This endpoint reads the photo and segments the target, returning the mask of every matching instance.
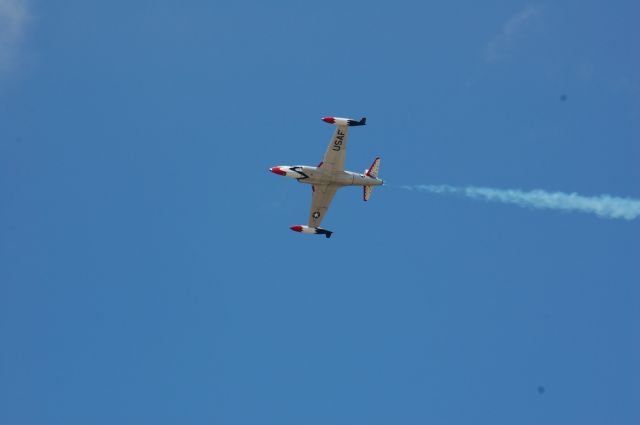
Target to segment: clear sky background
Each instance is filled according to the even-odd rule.
[[[436,184],[557,191],[640,198],[640,7],[637,1],[472,2],[262,1],[0,0],[0,424],[247,424],[640,424],[640,220],[603,219],[591,214],[548,211],[403,190],[395,185]],[[324,116],[368,117],[368,126],[351,129],[347,168],[361,172],[380,154],[382,176],[392,186],[377,188],[366,204],[358,187],[339,191],[323,225],[336,233],[329,239],[291,232],[287,227],[307,221],[311,194],[308,186],[267,172],[272,165],[319,163],[334,128],[319,120]]]

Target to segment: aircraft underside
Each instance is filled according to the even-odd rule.
[[[348,127],[365,125],[367,119],[363,118],[359,121],[344,118],[326,117],[322,121],[338,126],[330,142],[322,162],[317,167],[309,166],[278,166],[270,168],[270,171],[276,174],[296,179],[298,182],[312,185],[313,192],[311,209],[307,225],[300,225],[290,226],[291,230],[303,233],[322,234],[329,238],[333,232],[319,227],[337,190],[344,186],[363,186],[363,198],[366,202],[371,195],[373,187],[382,185],[383,181],[378,176],[380,157],[376,158],[370,167],[362,173],[357,173],[344,170],[344,163],[348,138]]]

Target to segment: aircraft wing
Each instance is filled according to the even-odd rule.
[[[324,185],[313,185],[313,191],[312,202],[308,224],[311,227],[319,227],[325,215],[338,188],[338,186],[326,184]]]
[[[330,141],[323,159],[322,166],[334,171],[344,171],[344,166],[348,137],[348,125],[337,125],[334,134]]]

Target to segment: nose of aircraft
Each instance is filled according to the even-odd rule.
[[[273,167],[269,169],[272,172],[279,175],[286,176],[286,172],[280,169],[282,168],[279,167]]]

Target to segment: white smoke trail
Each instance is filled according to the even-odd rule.
[[[640,217],[640,200],[615,197],[609,195],[591,196],[582,196],[575,193],[549,192],[542,190],[525,191],[510,189],[509,190],[481,187],[458,187],[446,185],[415,185],[401,187],[408,190],[415,190],[437,194],[459,194],[470,198],[517,205],[523,207],[529,207],[539,209],[549,209],[592,213],[603,218],[614,218],[632,220]]]

